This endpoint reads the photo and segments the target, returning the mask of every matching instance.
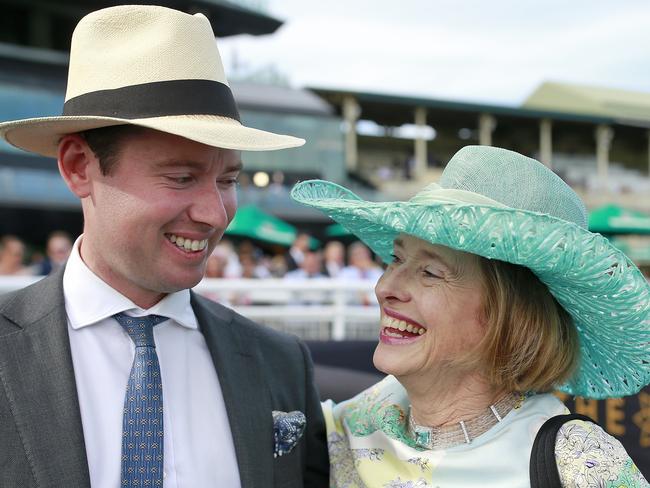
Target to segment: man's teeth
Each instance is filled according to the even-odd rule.
[[[182,236],[178,236],[171,234],[173,235],[169,235],[169,240],[173,243],[178,247],[183,249],[187,251],[199,251],[204,250],[207,245],[208,241],[207,239],[201,240],[194,240],[183,238]]]
[[[427,329],[401,320],[386,316],[382,317],[382,326],[386,328],[390,328],[395,329],[401,331],[406,331],[415,334],[421,335],[425,333]],[[399,335],[386,330],[386,334],[397,337],[402,337]]]

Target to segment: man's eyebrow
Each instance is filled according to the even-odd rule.
[[[197,169],[201,169],[205,168],[205,163],[191,160],[170,159],[156,162],[155,167],[162,169],[173,167],[188,167]],[[240,160],[223,168],[223,173],[240,172],[243,168],[243,164],[241,160]]]
[[[242,171],[243,167],[243,162],[240,160],[231,165],[226,167],[224,172],[230,173],[231,172],[238,172]]]

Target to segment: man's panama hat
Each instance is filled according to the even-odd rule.
[[[448,163],[438,184],[430,184],[408,201],[380,202],[364,201],[347,189],[330,182],[316,180],[301,182],[293,188],[291,195],[295,200],[324,212],[363,241],[386,262],[390,262],[394,238],[403,233],[458,250],[527,267],[534,272],[572,317],[580,338],[580,363],[576,373],[566,384],[557,386],[566,393],[593,398],[619,397],[636,393],[650,382],[650,285],[635,265],[603,236],[588,231],[585,207],[575,192],[550,170],[538,161],[504,149],[481,146],[469,146],[461,149]]]
[[[43,155],[56,157],[58,141],[63,135],[106,126],[130,124],[174,134],[215,147],[240,150],[272,150],[300,146],[305,140],[285,135],[279,135],[247,127],[241,124],[237,107],[227,81],[210,22],[203,14],[192,15],[159,6],[117,6],[93,12],[81,19],[72,36],[67,89],[62,116],[34,118],[0,124],[0,136],[14,146]]]

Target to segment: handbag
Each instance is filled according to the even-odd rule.
[[[581,420],[595,423],[592,419],[584,415],[578,414],[568,414],[551,417],[545,422],[537,433],[532,449],[529,468],[531,488],[562,488],[562,487],[555,457],[555,449],[557,433],[566,422],[573,420]]]

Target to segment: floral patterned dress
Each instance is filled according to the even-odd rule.
[[[534,395],[512,410],[500,422],[470,443],[445,449],[426,450],[418,446],[408,434],[408,398],[405,390],[394,377],[390,376],[351,399],[337,405],[330,401],[324,403],[323,407],[327,428],[331,469],[330,484],[332,488],[529,488],[529,460],[535,436],[543,423],[552,416],[568,413],[563,404],[551,394]],[[582,488],[633,488],[650,486],[629,457],[620,443],[596,425],[588,422],[574,421],[565,424],[557,435],[556,458],[563,486]]]

